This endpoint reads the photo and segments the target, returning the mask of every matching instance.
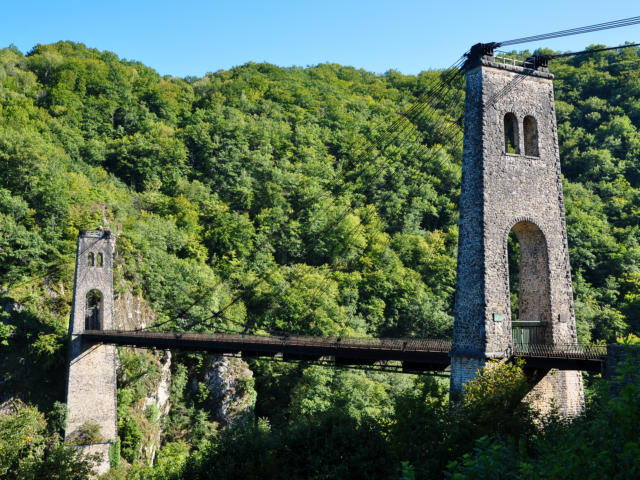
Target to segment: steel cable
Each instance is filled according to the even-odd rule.
[[[498,46],[507,46],[549,39],[581,34],[610,29],[640,24],[640,16],[636,16],[592,25],[569,29],[543,34],[536,35],[498,42]]]

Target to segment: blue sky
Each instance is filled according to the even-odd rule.
[[[26,53],[36,44],[67,40],[85,43],[89,47],[112,51],[122,58],[140,61],[162,74],[203,76],[206,72],[225,69],[251,61],[272,63],[283,66],[304,66],[327,62],[335,62],[381,73],[393,68],[409,75],[431,68],[448,67],[474,43],[505,40],[640,15],[639,0],[610,1],[538,0],[534,2],[494,1],[344,0],[239,0],[233,1],[167,0],[100,0],[16,1],[0,0],[0,48],[13,44]],[[521,45],[518,49],[547,47],[565,51],[577,50],[594,43],[616,45],[627,41],[640,42],[640,25],[547,41],[541,44]]]

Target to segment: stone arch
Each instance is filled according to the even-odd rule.
[[[101,330],[103,326],[103,312],[104,308],[103,295],[98,289],[92,289],[86,294],[85,315],[85,330]]]
[[[95,257],[93,252],[89,252],[87,256],[87,262],[88,266],[93,267],[95,264]]]
[[[551,309],[549,252],[545,235],[538,225],[530,218],[518,218],[512,223],[505,236],[504,242],[507,279],[506,284],[507,301],[510,306],[510,295],[508,239],[510,233],[515,234],[519,247],[518,274],[519,278],[518,293],[518,319],[512,318],[512,337],[513,343],[521,344],[534,343],[546,343],[551,334]]]
[[[530,115],[524,116],[523,125],[524,143],[525,155],[530,156],[539,157],[538,136],[538,131],[537,122],[535,118]]]
[[[509,112],[504,115],[504,137],[505,153],[520,154],[519,139],[518,122],[516,117],[514,113]]]
[[[104,259],[103,260],[103,255],[100,251],[99,253],[97,253],[96,263],[97,267],[103,267]]]

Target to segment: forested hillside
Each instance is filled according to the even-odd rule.
[[[0,337],[2,346],[1,399],[19,398],[46,413],[46,424],[36,409],[19,408],[41,432],[43,445],[53,445],[63,423],[66,346],[78,230],[105,227],[117,233],[116,291],[143,298],[155,313],[159,328],[204,331],[290,332],[317,335],[450,337],[455,279],[462,131],[454,125],[463,110],[463,79],[455,86],[461,94],[422,116],[383,149],[377,139],[444,73],[436,70],[409,77],[393,71],[380,75],[332,64],[293,69],[253,63],[197,78],[162,77],[149,67],[71,42],[35,46],[27,55],[11,47],[0,50]],[[415,432],[409,418],[419,418],[430,433],[420,432],[416,445],[433,445],[448,419],[444,384],[418,377],[329,370],[305,365],[249,362],[254,375],[244,387],[255,403],[235,428],[226,428],[210,414],[211,397],[200,381],[210,359],[204,355],[175,355],[171,368],[171,411],[166,415],[135,413],[148,388],[139,372],[158,372],[154,358],[123,351],[119,395],[119,422],[123,461],[118,474],[138,478],[165,478],[179,472],[184,461],[192,475],[217,468],[220,478],[250,478],[227,457],[249,458],[256,449],[270,453],[274,475],[290,459],[289,478],[313,478],[302,474],[315,457],[327,459],[314,478],[385,478],[399,478],[399,460],[410,460],[421,475],[440,475],[447,463],[471,449],[473,441],[451,437],[431,456],[411,446]],[[631,48],[552,61],[570,251],[580,341],[608,341],[640,329],[640,50]],[[155,424],[164,431],[155,469],[145,466],[148,424]],[[40,452],[0,458],[0,469],[21,456],[54,455],[56,447],[38,447]],[[298,466],[286,450],[298,452]],[[312,443],[319,436],[326,444]]]

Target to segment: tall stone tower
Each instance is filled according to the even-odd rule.
[[[103,473],[110,468],[109,452],[112,442],[117,439],[116,371],[117,351],[114,345],[83,345],[79,335],[85,330],[114,329],[113,308],[113,257],[116,238],[108,231],[81,231],[78,238],[73,303],[70,324],[71,347],[67,389],[67,407],[68,411],[65,441],[77,444],[86,453],[100,453],[101,459],[97,466],[98,473]]]
[[[521,66],[496,62],[491,46],[479,44],[472,48],[467,64],[462,179],[460,205],[459,242],[451,380],[451,392],[453,399],[462,392],[464,384],[473,378],[488,359],[509,356],[514,343],[568,344],[577,342],[558,147],[552,76],[545,67],[534,68],[532,64]],[[576,371],[551,371],[538,383],[529,396],[543,410],[554,404],[562,415],[573,415],[581,410],[584,402],[581,372]],[[511,314],[507,242],[510,232],[515,232],[520,248],[520,264],[519,317],[516,323]]]

